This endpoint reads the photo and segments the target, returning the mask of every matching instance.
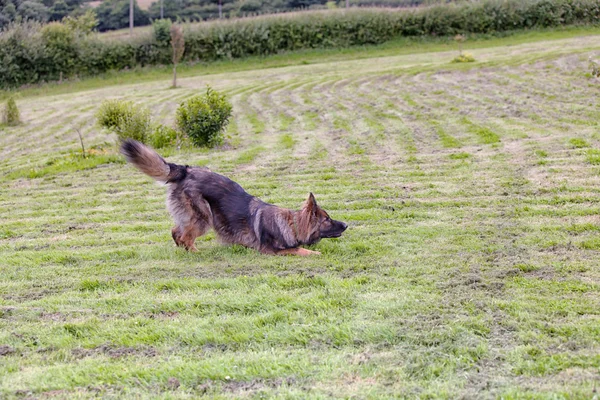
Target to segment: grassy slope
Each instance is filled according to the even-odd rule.
[[[478,64],[448,65],[453,53],[425,53],[184,78],[181,89],[169,90],[167,80],[60,95],[25,97],[19,103],[26,124],[0,131],[0,374],[1,397],[48,396],[63,398],[104,396],[125,397],[199,398],[291,397],[295,398],[360,397],[591,398],[600,367],[599,173],[598,81],[585,77],[587,54],[600,52],[598,36],[472,50]],[[228,131],[230,146],[216,151],[165,151],[171,161],[205,165],[229,176],[266,201],[296,208],[310,190],[329,213],[351,225],[343,239],[323,241],[315,247],[324,254],[316,258],[266,257],[244,248],[221,246],[211,234],[199,240],[197,255],[172,247],[169,231],[171,224],[164,207],[165,190],[120,161],[114,150],[114,138],[93,126],[93,114],[102,98],[126,98],[150,107],[158,121],[170,123],[176,105],[208,84],[229,93],[236,115]],[[95,154],[86,160],[78,159],[77,126]]]

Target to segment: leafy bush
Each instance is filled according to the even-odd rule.
[[[160,124],[155,126],[151,134],[149,139],[149,143],[152,147],[157,148],[161,148],[175,145],[177,141],[178,136],[178,132],[174,129],[164,125]]]
[[[116,129],[121,123],[123,117],[129,113],[132,106],[132,102],[126,102],[118,100],[106,100],[101,105],[96,115],[99,125],[108,129]]]
[[[44,26],[41,30],[41,38],[51,62],[55,71],[53,74],[48,74],[50,79],[58,79],[62,76],[67,76],[71,75],[75,72],[75,68],[78,63],[78,54],[75,42],[75,36],[73,31],[67,26],[58,22],[54,22]]]
[[[150,113],[148,109],[139,107],[131,102],[116,100],[109,100],[102,103],[96,115],[99,125],[115,132],[121,140],[129,138],[134,139],[143,143],[147,142],[151,133],[151,124]]]
[[[178,128],[189,137],[193,144],[197,146],[205,146],[212,147],[221,143],[223,139],[222,131],[228,123],[231,115],[232,105],[226,100],[225,96],[207,87],[206,95],[196,96],[182,103],[178,108],[176,114],[176,120]]]
[[[451,62],[454,63],[463,63],[474,62],[476,61],[474,57],[469,53],[465,52],[454,58]]]
[[[107,100],[102,103],[96,115],[99,125],[116,133],[120,139],[124,139],[131,138],[151,145],[152,147],[159,148],[175,145],[178,138],[178,132],[174,129],[160,124],[152,125],[149,109],[140,107],[129,101],[113,100]]]
[[[14,97],[10,97],[7,102],[5,106],[2,118],[3,123],[9,126],[15,126],[20,124],[20,114]]]

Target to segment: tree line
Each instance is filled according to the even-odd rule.
[[[151,4],[148,10],[142,10],[134,0],[134,26],[150,25],[151,21],[163,18],[172,20],[195,21],[214,19],[221,17],[226,18],[241,17],[251,15],[275,13],[303,9],[319,9],[344,7],[346,0],[162,0],[158,0]],[[76,17],[82,15],[89,10],[93,10],[96,14],[98,22],[97,30],[102,31],[121,29],[129,26],[129,0],[105,0],[97,7],[93,8],[88,0],[0,0],[0,30],[12,22],[30,21],[45,22],[60,21],[67,16]],[[351,6],[413,6],[425,3],[435,3],[441,0],[350,0]]]

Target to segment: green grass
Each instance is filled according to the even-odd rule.
[[[250,163],[255,160],[257,156],[265,150],[265,148],[261,146],[257,146],[252,148],[251,148],[241,153],[237,158],[235,162],[238,164],[246,164]]]
[[[260,120],[258,115],[256,113],[252,113],[247,116],[247,117],[250,122],[252,126],[252,129],[255,134],[259,134],[265,131],[265,125],[264,121]]]
[[[463,152],[459,153],[454,153],[449,155],[448,157],[453,160],[464,160],[470,158],[471,156],[470,154]]]
[[[467,127],[468,131],[475,135],[479,138],[479,142],[485,144],[492,144],[500,142],[500,136],[489,128],[475,124],[466,117],[462,117],[461,122]]]
[[[560,41],[537,42],[536,34],[473,42],[476,61],[466,68],[449,63],[455,52],[404,54],[402,49],[367,48],[364,57],[348,51],[336,61],[266,70],[248,60],[244,71],[197,76],[206,67],[190,68],[178,91],[168,90],[168,80],[154,81],[141,75],[126,86],[93,89],[93,83],[67,84],[64,88],[26,89],[18,101],[24,124],[0,129],[0,398],[315,398],[419,398],[592,399],[598,382],[600,327],[599,155],[597,83],[584,75],[588,54],[600,51],[598,36],[565,38],[563,31],[547,35]],[[255,196],[283,207],[299,208],[310,191],[333,218],[348,222],[348,230],[340,239],[325,239],[313,247],[323,254],[309,258],[264,256],[240,246],[225,246],[211,232],[197,240],[198,253],[188,253],[172,244],[170,219],[165,209],[166,189],[124,163],[116,148],[116,137],[96,127],[94,115],[102,100],[117,96],[149,108],[157,123],[172,124],[176,106],[208,85],[227,94],[234,107],[228,142],[216,149],[169,148],[160,151],[169,162],[204,166],[234,179]],[[89,155],[83,159],[75,126],[80,129]],[[445,46],[424,42],[419,50]],[[316,51],[328,62],[338,56]]]
[[[589,145],[584,139],[578,138],[571,138],[573,139],[569,139],[569,144],[575,148],[585,148],[589,147]]]
[[[30,179],[43,177],[47,175],[52,175],[69,172],[79,171],[87,169],[92,169],[100,165],[115,163],[124,164],[123,158],[115,154],[108,154],[104,151],[88,153],[87,151],[85,157],[80,153],[73,151],[68,154],[58,156],[36,166],[28,166],[10,171],[4,178],[8,180],[23,178],[30,178]]]
[[[462,144],[456,139],[453,136],[449,135],[443,127],[436,123],[435,128],[436,132],[440,138],[442,145],[447,148],[458,148],[462,146]]]
[[[285,149],[290,149],[294,147],[295,141],[292,135],[288,134],[282,134],[279,139],[281,146]]]
[[[597,165],[600,164],[600,149],[588,149],[587,154],[587,161],[591,164]]]

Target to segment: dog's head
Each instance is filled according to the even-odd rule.
[[[313,244],[324,238],[335,238],[340,237],[347,228],[347,224],[343,222],[331,219],[327,212],[318,206],[314,196],[311,192],[300,213],[300,220],[299,227],[300,233],[303,233],[306,239],[305,244]]]

